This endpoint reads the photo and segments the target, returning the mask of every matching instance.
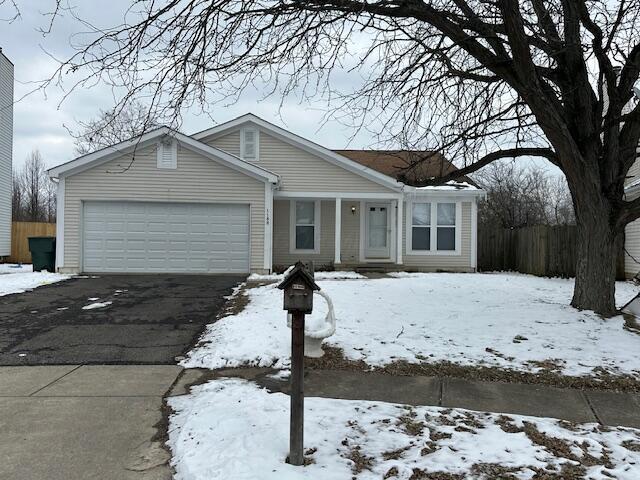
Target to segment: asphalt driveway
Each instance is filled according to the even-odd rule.
[[[76,277],[70,280],[38,288],[30,292],[0,297],[0,365],[93,364],[174,364],[176,357],[184,354],[197,339],[206,324],[210,323],[225,303],[225,298],[239,282],[244,280],[244,276],[162,275],[94,275]],[[91,305],[96,308],[85,309]]]

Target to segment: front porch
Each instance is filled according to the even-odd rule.
[[[273,200],[272,269],[280,269],[300,259],[313,261],[318,269],[334,267],[341,268],[375,267],[380,269],[397,267],[402,264],[403,199],[399,194],[363,194],[353,195],[321,194],[289,194],[278,191]]]

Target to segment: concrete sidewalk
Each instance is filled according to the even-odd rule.
[[[305,375],[305,395],[333,398],[371,400],[414,405],[426,405],[463,408],[473,410],[557,418],[577,422],[597,422],[604,425],[640,428],[640,394],[619,393],[606,391],[564,389],[540,385],[473,381],[453,378],[396,376],[373,373],[330,370],[308,370]],[[216,372],[221,376],[241,376],[252,379],[271,390],[288,392],[288,382],[275,380],[268,376],[271,370],[255,369],[230,369]]]
[[[237,376],[253,380],[273,390],[288,391],[288,382],[271,378],[272,369],[185,370],[175,366],[66,366],[0,367],[0,478],[23,478],[31,480],[170,480],[172,470],[168,467],[169,453],[164,449],[165,419],[162,410],[164,396],[186,393],[188,386],[216,376]],[[373,400],[407,404],[465,408],[475,410],[559,418],[579,422],[599,422],[606,425],[640,427],[640,395],[552,388],[547,386],[480,382],[448,378],[406,377],[360,372],[320,370],[307,370],[305,381],[306,396]]]
[[[162,408],[163,397],[172,386],[182,369],[176,366],[64,366],[0,367],[0,479],[20,478],[32,480],[169,480],[172,472],[168,466],[169,454],[162,446],[164,432]]]

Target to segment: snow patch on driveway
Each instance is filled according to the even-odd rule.
[[[467,478],[531,478],[535,475],[547,478],[640,479],[640,431],[628,428],[601,427],[597,424],[569,424],[559,420],[431,407],[412,407],[380,402],[311,398],[305,399],[305,452],[310,464],[304,467],[294,467],[284,462],[288,452],[289,422],[289,397],[281,393],[270,393],[247,381],[238,379],[220,379],[193,388],[189,395],[168,398],[169,405],[175,412],[170,418],[168,445],[174,454],[171,463],[176,470],[176,480],[206,480],[218,478],[275,480],[324,479],[443,478],[436,473],[445,472]]]
[[[102,308],[112,304],[112,302],[111,301],[108,301],[104,302],[95,302],[88,305],[82,307],[83,310],[90,310]]]
[[[70,278],[72,276],[55,273],[50,273],[45,271],[39,272],[32,272],[32,265],[22,265],[15,269],[9,264],[0,265],[0,296],[25,292],[41,286],[62,281]]]
[[[622,316],[604,320],[593,312],[576,310],[569,305],[573,287],[573,280],[544,278],[517,274],[435,274],[405,274],[400,278],[391,278],[341,281],[325,280],[317,282],[333,300],[337,322],[336,334],[326,340],[326,344],[342,348],[347,359],[362,360],[372,366],[381,366],[397,361],[416,363],[446,361],[461,365],[498,367],[534,373],[550,366],[562,374],[574,376],[593,375],[594,368],[614,374],[630,374],[640,378],[640,336],[623,329]],[[241,313],[226,317],[208,326],[201,344],[192,351],[183,363],[185,367],[222,368],[247,365],[289,368],[290,334],[286,324],[286,314],[282,309],[282,292],[271,284],[243,291],[250,301]],[[617,282],[617,304],[622,305],[637,293],[638,287],[629,283]],[[318,322],[326,313],[326,306],[319,297],[314,303],[314,313],[308,323]]]

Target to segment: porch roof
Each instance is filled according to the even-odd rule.
[[[404,174],[408,177],[401,181],[408,184],[446,175],[458,170],[448,159],[438,152],[423,150],[335,150],[335,152],[360,164],[397,180],[404,169],[417,162],[421,162],[415,168]],[[474,182],[464,175],[459,181],[475,186]]]

